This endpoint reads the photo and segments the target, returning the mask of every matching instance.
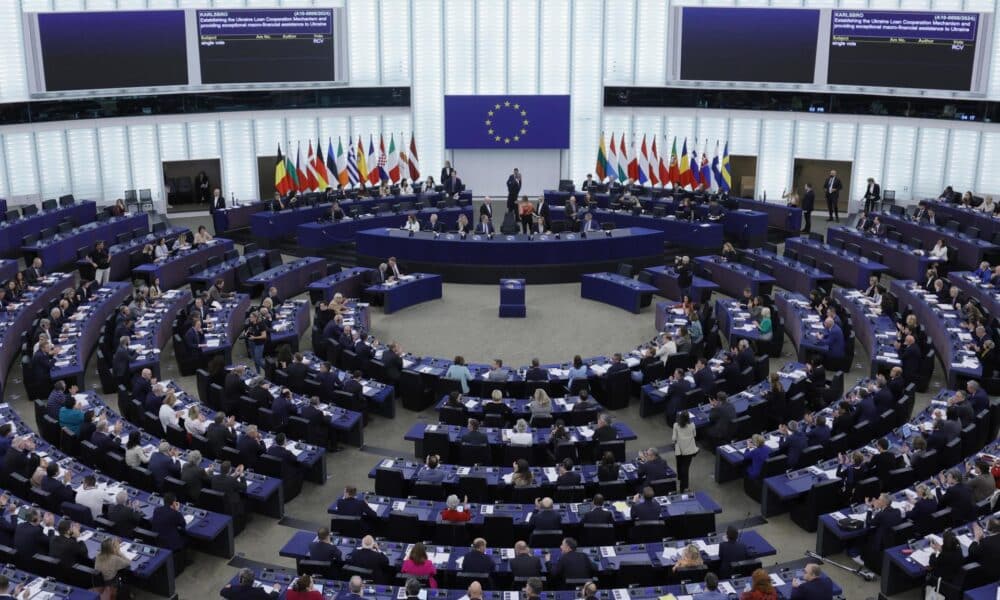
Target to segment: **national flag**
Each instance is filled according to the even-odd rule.
[[[693,186],[694,181],[691,173],[690,164],[690,157],[688,154],[686,137],[685,138],[680,156],[679,173],[679,184],[683,187]]]
[[[297,170],[291,159],[290,152],[290,141],[285,148],[289,148],[289,153],[285,155],[285,170],[288,176],[287,185],[287,190],[286,194],[298,190],[299,184],[299,179]]]
[[[347,156],[345,162],[345,169],[348,178],[348,182],[352,185],[356,185],[361,181],[357,163],[355,147],[353,145],[349,145]]]
[[[317,139],[317,163],[316,167],[317,171],[317,179],[318,183],[321,176],[323,180],[322,189],[323,190],[334,185],[336,176],[334,171],[329,171],[327,167],[328,161],[324,157],[322,151],[322,145],[321,140]],[[331,159],[333,155],[330,155],[328,150],[328,155]]]
[[[305,170],[302,169],[302,165],[300,147],[300,142],[297,143],[296,162],[297,192],[302,193],[306,192],[311,189],[309,184],[308,177]]]
[[[722,185],[722,177],[720,169],[719,144],[718,139],[717,141],[713,159],[711,165],[711,172],[718,188],[721,189]]]
[[[673,188],[679,185],[681,180],[679,165],[679,161],[676,144],[676,135],[673,140],[669,165],[669,180]]]
[[[700,177],[702,182],[706,189],[710,189],[712,186],[712,180],[711,171],[707,154],[708,141],[707,139],[701,156],[700,173]]]
[[[368,169],[368,182],[372,185],[377,186],[380,182],[380,172],[378,162],[378,156],[376,153],[372,134],[370,134],[368,152],[366,160],[366,165]]]
[[[319,185],[314,168],[315,155],[312,144],[310,139],[307,152],[307,160],[304,166],[304,171],[306,175],[306,185],[309,191],[315,191]]]
[[[378,163],[379,176],[381,181],[385,182],[389,182],[388,172],[386,168],[388,160],[387,159],[386,150],[384,142],[384,137],[380,132],[380,141]]]
[[[627,167],[628,178],[634,182],[639,182],[641,176],[638,152],[636,150],[633,138],[631,145],[632,154],[629,160]]]
[[[656,139],[657,135],[653,135],[652,138],[651,151],[647,165],[648,170],[647,172],[651,186],[657,185],[660,181],[658,173],[658,168],[659,160],[657,152]]]
[[[357,147],[357,154],[356,158],[357,162],[357,168],[359,179],[359,184],[363,187],[367,182],[369,178],[369,174],[365,152],[361,136],[360,135]]]
[[[606,176],[607,156],[604,138],[604,133],[602,132],[600,136],[599,143],[598,153],[595,166],[595,173],[598,181],[603,182]]]
[[[292,183],[286,168],[286,161],[280,149],[280,144],[278,144],[277,159],[275,165],[275,189],[282,195],[286,195],[291,189]]]
[[[387,157],[387,165],[386,170],[388,174],[390,181],[394,184],[398,183],[400,179],[399,156],[396,150],[394,139],[394,134],[391,134],[389,147]]]
[[[626,146],[624,140],[624,134],[622,134],[619,143],[619,152],[617,169],[618,173],[618,178],[620,182],[625,182],[628,178],[627,167],[628,169],[628,155]]]
[[[696,141],[692,141],[691,156],[689,162],[691,171],[692,187],[697,188],[701,183],[698,156],[696,149]]]
[[[406,150],[405,139],[402,133],[401,135],[401,142],[398,156],[398,160],[400,175],[400,180],[409,179],[408,168],[408,156]]]
[[[633,159],[637,161],[637,179],[640,185],[644,185],[649,182],[648,171],[648,157],[645,134],[644,134],[637,159]]]
[[[322,153],[321,142],[317,141],[316,154],[309,159],[310,178],[315,184],[313,188],[316,191],[324,191],[329,185],[329,178]],[[312,150],[311,140],[310,142],[310,155]]]
[[[664,161],[664,158],[661,154],[658,158],[658,173],[659,181],[661,186],[665,187],[670,180],[670,172],[667,166]],[[654,140],[654,148],[655,146],[655,138]]]
[[[338,152],[335,154],[332,147],[332,137],[328,139],[328,151],[326,159],[327,168],[332,180],[342,186],[347,186],[346,158],[343,152],[342,142],[338,136]]]
[[[721,168],[722,180],[719,184],[719,188],[723,193],[727,193],[731,190],[732,180],[729,154],[728,147],[728,140],[724,147],[724,149],[721,164]]]
[[[420,179],[421,175],[419,167],[419,160],[415,143],[415,138],[411,131],[410,151],[407,164],[411,183]]]
[[[607,175],[610,181],[617,179],[618,172],[617,165],[618,160],[615,142],[614,133],[612,133],[610,141],[608,160],[606,170]]]

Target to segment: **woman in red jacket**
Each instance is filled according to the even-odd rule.
[[[446,508],[440,512],[441,520],[445,522],[468,522],[471,518],[471,513],[468,506],[466,497],[464,501],[460,504],[457,495],[449,495],[446,501]]]
[[[286,592],[285,596],[286,600],[323,600],[324,598],[320,591],[313,589],[312,578],[308,575],[300,575],[291,585]]]

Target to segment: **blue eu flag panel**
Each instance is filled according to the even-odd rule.
[[[447,95],[445,99],[445,147],[451,149],[521,148],[539,149],[568,148],[570,125],[570,97],[566,95]]]

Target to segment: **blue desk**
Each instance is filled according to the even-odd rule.
[[[299,340],[310,328],[312,307],[307,299],[286,300],[273,308],[270,329],[265,347],[265,357],[277,352],[277,348],[282,344],[289,344],[294,352],[299,352]]]
[[[55,228],[62,222],[67,220],[71,221],[77,226],[92,222],[96,219],[96,202],[88,200],[83,200],[66,207],[62,207],[47,211],[40,211],[36,214],[13,221],[0,222],[0,256],[12,256],[20,253],[24,237],[30,234],[39,234],[43,229]]]
[[[855,289],[863,289],[867,287],[870,276],[878,275],[889,270],[887,266],[846,250],[838,249],[824,243],[803,236],[787,239],[785,243],[785,253],[790,249],[795,251],[799,257],[811,257],[819,267],[825,264],[831,265],[833,278],[838,284]]]
[[[6,311],[0,312],[0,392],[5,391],[4,383],[12,363],[20,351],[20,337],[22,333],[28,331],[38,312],[47,309],[50,303],[59,298],[67,287],[75,287],[76,275],[55,273],[47,275],[34,285],[29,287],[18,303],[9,305]]]
[[[414,456],[421,459],[426,457],[423,446],[425,432],[442,433],[447,434],[450,442],[454,449],[459,449],[461,442],[461,436],[467,431],[466,427],[452,426],[440,424],[417,423],[410,427],[404,437],[405,441],[413,441],[415,450]],[[592,429],[584,427],[568,426],[566,428],[571,440],[581,448],[586,448],[592,445]],[[489,445],[495,449],[499,449],[508,444],[507,437],[509,430],[481,427],[480,430],[487,435]],[[550,427],[531,428],[534,452],[539,453],[547,446],[551,430]],[[612,425],[616,430],[618,434],[617,440],[628,441],[637,439],[636,433],[622,422],[616,422]],[[506,462],[503,458],[502,452],[496,452],[494,458],[494,464],[502,464]],[[580,453],[586,456],[586,450]]]
[[[654,324],[657,332],[669,332],[674,336],[682,325],[687,327],[690,321],[685,312],[682,304],[677,302],[657,302],[655,308],[655,320]]]
[[[673,218],[655,216],[651,214],[636,215],[629,211],[614,211],[603,209],[591,209],[594,220],[600,223],[614,223],[617,228],[641,228],[662,231],[666,236],[666,241],[672,245],[693,250],[717,250],[724,242],[724,226],[718,223],[679,221]],[[552,206],[550,216],[553,221],[565,220],[565,207]]]
[[[782,231],[798,234],[802,227],[802,208],[790,207],[780,203],[762,201],[746,198],[735,198],[740,208],[762,212],[767,215],[768,226]]]
[[[214,231],[214,235],[220,235],[226,232],[246,228],[250,226],[250,216],[269,208],[269,202],[255,201],[254,202],[240,205],[240,206],[213,211],[212,215]]]
[[[61,350],[55,357],[55,363],[50,373],[51,381],[66,380],[68,385],[76,383],[80,389],[85,389],[86,366],[89,358],[99,340],[101,329],[107,320],[132,292],[131,284],[122,282],[109,282],[94,292],[88,300],[77,307],[66,322],[53,343]]]
[[[277,288],[279,298],[289,298],[303,292],[314,276],[318,279],[326,275],[327,267],[325,259],[316,257],[303,257],[288,263],[273,267],[250,278],[242,283],[257,286],[264,296],[271,287]]]
[[[98,241],[103,241],[110,247],[118,234],[129,233],[136,229],[148,230],[148,217],[146,212],[119,217],[113,217],[105,221],[90,222],[79,226],[64,234],[58,234],[30,245],[22,246],[22,253],[27,263],[35,257],[40,257],[47,268],[51,269],[76,263],[78,250],[85,247],[89,252]]]
[[[856,338],[870,355],[870,374],[873,378],[878,373],[888,374],[892,367],[901,365],[901,360],[895,345],[897,330],[892,318],[881,314],[881,307],[871,305],[870,300],[859,291],[842,288],[835,288],[832,293],[836,301],[850,313]]]
[[[244,264],[252,258],[257,257],[263,265],[267,264],[267,252],[263,250],[257,250],[253,252],[225,260],[218,264],[187,277],[187,281],[191,286],[192,290],[197,292],[206,291],[214,284],[216,279],[223,279],[225,291],[234,291],[240,282],[237,273],[240,265]]]
[[[614,599],[629,598],[633,600],[660,600],[669,593],[685,599],[704,590],[704,585],[699,583],[639,587],[635,586],[612,588],[602,584],[600,597]],[[291,569],[253,568],[255,580],[279,593],[279,598],[297,577],[295,571]],[[803,571],[771,568],[771,573],[779,599],[788,600],[791,596],[793,579],[803,580]],[[362,591],[364,598],[371,600],[396,600],[402,594],[405,598],[405,589],[396,586],[367,584]],[[313,581],[316,586],[322,586],[324,598],[343,598],[347,593],[347,583],[314,577]],[[463,589],[427,589],[420,591],[428,600],[462,600],[468,593]],[[750,577],[738,577],[720,582],[720,587],[733,598],[750,583]],[[576,600],[580,593],[575,590],[545,591],[543,597],[547,600]],[[497,591],[483,591],[483,600],[509,600],[511,592]],[[843,589],[833,581],[833,595],[837,596],[843,593]],[[237,583],[237,575],[228,582],[233,585]],[[629,552],[622,552],[626,555],[634,555]]]
[[[965,592],[963,599],[966,600],[994,600],[997,596],[997,590],[1000,589],[1000,583],[993,583]]]
[[[206,316],[203,322],[203,330],[206,341],[200,348],[202,355],[206,358],[216,354],[222,354],[227,364],[232,362],[232,348],[244,327],[246,315],[252,303],[249,294],[235,294],[233,297],[219,301],[219,309],[206,304]]]
[[[359,380],[362,385],[362,394],[370,407],[374,406],[374,412],[388,418],[395,418],[395,391],[393,386],[370,379],[363,378]],[[319,372],[319,365],[325,361],[312,352],[303,352],[303,361],[309,369],[309,376],[314,379]],[[344,370],[334,367],[330,370],[339,380],[343,381],[347,374]]]
[[[522,279],[500,279],[500,296],[499,317],[502,318],[512,317],[517,318],[522,318],[526,316],[525,293],[525,281]]]
[[[828,289],[832,287],[833,275],[784,256],[777,255],[771,251],[759,248],[744,250],[744,256],[748,259],[754,261],[757,266],[765,265],[770,268],[778,286],[790,291],[796,292],[806,295],[817,289]]]
[[[19,262],[15,259],[0,259],[0,282],[5,283],[14,278],[19,271]]]
[[[233,242],[227,239],[216,238],[210,242],[197,248],[192,248],[181,250],[161,261],[140,265],[132,270],[133,277],[143,280],[150,283],[159,278],[161,289],[171,289],[181,285],[186,281],[191,266],[205,264],[209,258],[220,257],[233,248]]]
[[[964,346],[971,340],[971,336],[960,329],[961,315],[938,304],[936,296],[926,292],[916,282],[905,280],[893,280],[890,285],[890,290],[898,299],[901,312],[907,305],[914,312],[928,334],[947,374],[949,387],[957,387],[960,378],[980,380],[982,373],[982,366],[974,352]]]
[[[973,226],[979,228],[983,239],[992,239],[995,234],[1000,233],[1000,218],[994,216],[975,209],[970,209],[957,204],[941,201],[934,199],[928,199],[928,204],[934,210],[938,224],[945,224],[949,220],[956,220],[964,226]]]
[[[919,223],[886,213],[879,213],[880,220],[888,226],[900,232],[904,239],[916,239],[921,241],[925,250],[929,251],[939,239],[943,239],[946,246],[955,248],[958,253],[949,252],[949,264],[968,269],[976,269],[986,254],[995,255],[1000,251],[1000,247],[980,239],[971,237],[964,233],[952,231],[943,226],[925,223]]]
[[[151,369],[154,377],[160,379],[161,350],[172,338],[174,320],[182,310],[186,309],[192,300],[191,291],[181,289],[167,291],[159,298],[149,304],[147,310],[134,322],[134,332],[130,339],[130,348],[135,354],[135,358],[129,363],[130,374],[128,380],[131,381],[132,374],[140,372],[145,368]],[[114,340],[114,347],[118,348],[118,340]]]
[[[752,247],[766,242],[769,217],[766,213],[756,210],[741,207],[735,210],[727,210],[714,224],[722,226],[726,236],[733,240],[737,240]],[[661,207],[671,214],[675,213],[680,204],[677,198],[662,198],[642,203],[647,210],[657,207]],[[708,204],[693,204],[693,213],[696,218],[708,223]]]
[[[715,308],[715,314],[719,327],[719,331],[726,336],[729,346],[736,346],[737,342],[742,339],[757,341],[761,339],[758,323],[752,318],[750,312],[744,309],[737,300],[725,298],[717,298]]]
[[[600,232],[584,237],[580,234],[565,233],[558,238],[554,235],[537,235],[531,239],[523,235],[495,235],[492,239],[472,234],[463,239],[455,234],[443,234],[436,238],[432,232],[421,232],[414,234],[401,230],[368,230],[358,233],[357,250],[360,256],[377,257],[396,256],[401,262],[414,261],[425,264],[498,265],[552,265],[621,260],[637,257],[661,256],[666,238],[663,232],[642,228],[611,230],[610,235]]]
[[[1000,317],[1000,289],[996,286],[988,283],[984,284],[970,272],[957,272],[953,271],[948,274],[949,282],[959,288],[966,296],[976,300],[989,316],[995,319]]]
[[[696,272],[700,273],[705,279],[715,282],[723,293],[736,298],[742,298],[744,289],[749,288],[752,295],[769,294],[772,286],[777,282],[774,277],[751,267],[739,263],[728,261],[720,256],[713,255],[695,257],[693,261]]]
[[[29,593],[34,592],[31,598],[41,597],[50,598],[54,600],[99,600],[99,596],[94,592],[65,584],[49,579],[51,575],[41,576],[17,569],[10,565],[0,568],[0,572],[9,580],[11,592],[19,583],[30,587]]]
[[[718,284],[696,276],[692,276],[692,282],[689,289],[682,289],[678,282],[678,275],[673,266],[655,266],[643,269],[651,278],[650,283],[657,288],[657,293],[662,296],[671,300],[681,301],[685,295],[689,295],[694,302],[706,302],[714,291],[719,289]]]
[[[912,557],[912,552],[924,550],[929,552],[930,541],[925,537],[910,542],[885,549],[882,554],[882,567],[880,575],[881,590],[884,595],[895,595],[915,588],[924,586],[928,572],[928,568],[922,565]],[[950,528],[956,536],[965,536],[971,540],[974,536],[972,532],[972,522],[956,527]],[[968,548],[965,544],[960,542],[963,554],[968,555]],[[984,519],[978,524],[982,527],[987,524],[988,519]],[[996,600],[994,595],[988,600]],[[944,531],[940,531],[935,534],[940,535]]]
[[[404,277],[410,278],[397,282],[374,285],[366,288],[367,293],[381,294],[383,298],[383,310],[386,315],[420,303],[442,298],[442,281],[441,276],[423,273],[415,273]]]
[[[136,234],[141,232],[141,235],[121,244],[108,245],[108,250],[110,257],[110,280],[116,281],[128,278],[131,272],[133,264],[138,265],[138,257],[135,258],[137,262],[133,263],[133,255],[139,255],[146,244],[155,245],[156,241],[162,238],[167,240],[168,247],[181,235],[187,235],[190,230],[186,227],[172,227],[154,234],[144,230],[143,232],[141,227],[131,233]],[[77,268],[84,264],[90,264],[83,261],[77,261]]]
[[[825,330],[822,317],[812,309],[806,296],[799,293],[787,292],[778,292],[774,297],[774,308],[779,312],[783,325],[798,353],[798,360],[805,362],[810,357],[817,354],[824,357],[830,346],[824,338]]]
[[[360,298],[362,290],[366,288],[373,272],[373,269],[362,267],[352,267],[332,274],[308,285],[308,289],[311,301],[315,304],[322,300],[329,302],[339,292],[346,298]]]
[[[882,255],[880,261],[888,267],[890,272],[894,277],[918,280],[924,279],[927,270],[931,264],[945,262],[931,257],[928,252],[921,256],[914,253],[915,248],[902,242],[897,242],[890,239],[862,233],[856,229],[842,226],[834,226],[827,230],[827,243],[839,242],[844,245],[849,244],[855,244],[859,246],[863,255],[873,258],[872,254],[877,252]]]
[[[348,217],[338,221],[324,221],[305,223],[296,227],[296,238],[301,247],[311,249],[326,249],[338,244],[353,243],[358,232],[362,230],[401,227],[413,211],[409,211],[405,214],[385,213],[360,215],[356,218]],[[431,214],[438,214],[439,222],[447,231],[457,231],[457,222],[460,214],[465,214],[470,224],[474,223],[471,206],[440,209],[434,208],[425,208],[415,213],[422,226],[426,225]]]
[[[657,291],[656,287],[641,282],[635,279],[612,273],[592,273],[583,275],[581,282],[581,297],[606,303],[629,311],[638,314],[643,306],[649,306],[653,294]]]

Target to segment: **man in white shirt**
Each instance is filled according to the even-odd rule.
[[[108,497],[107,489],[104,487],[98,488],[94,474],[89,474],[84,477],[83,484],[79,491],[77,491],[75,498],[76,503],[86,507],[90,510],[93,517],[99,517],[102,513],[103,505]]]

